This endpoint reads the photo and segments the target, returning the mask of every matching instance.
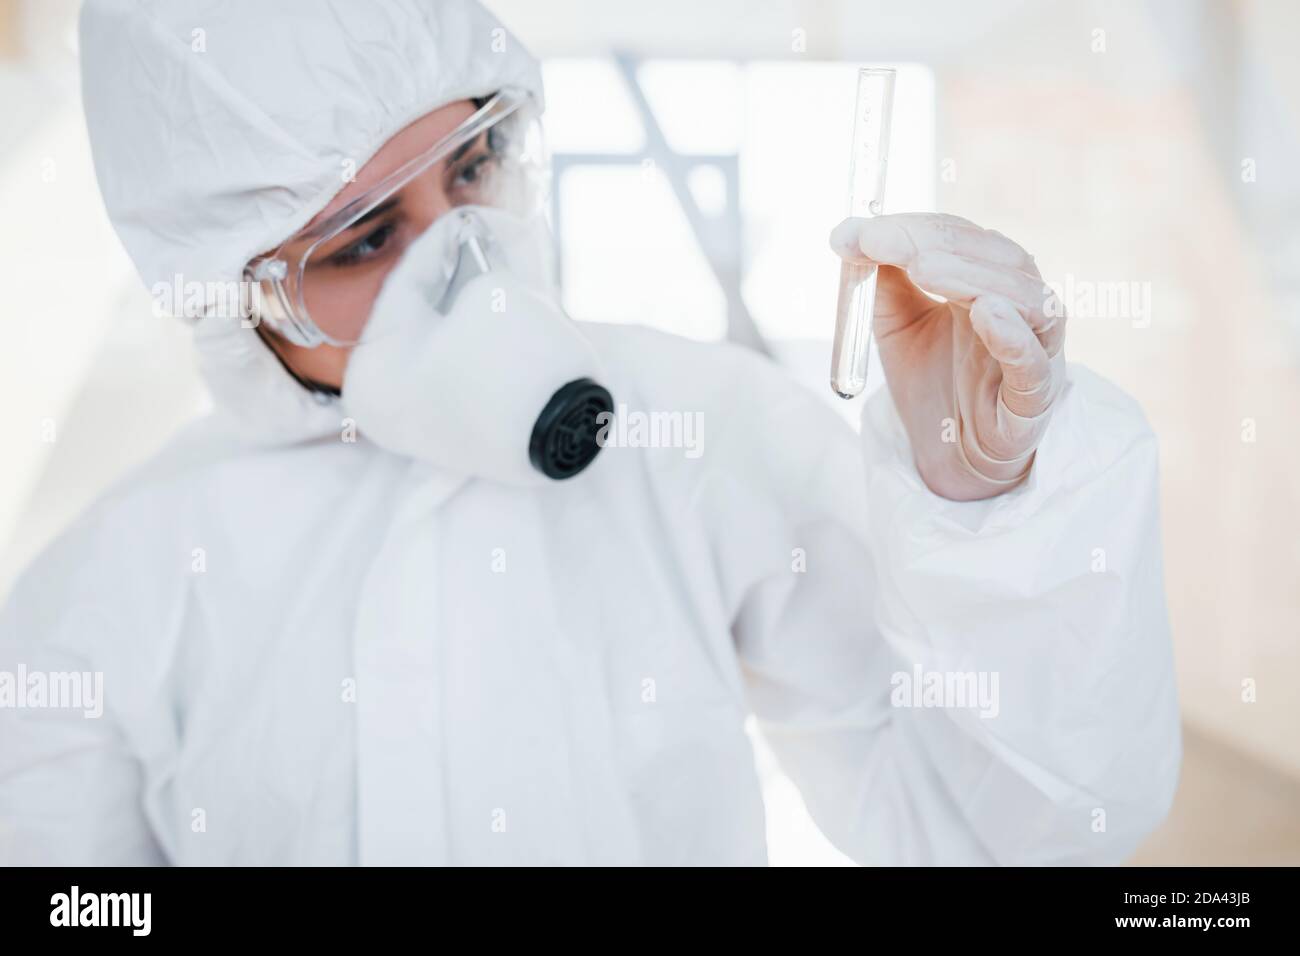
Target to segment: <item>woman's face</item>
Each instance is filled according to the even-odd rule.
[[[322,269],[327,270],[333,291],[329,307],[356,316],[358,326],[369,311],[389,271],[395,266],[397,256],[385,247],[400,230],[417,236],[445,213],[465,201],[457,194],[465,177],[474,175],[480,152],[487,155],[483,136],[435,165],[381,205],[371,215],[331,241],[313,257],[324,253]],[[386,143],[331,202],[304,228],[305,232],[363,194],[413,158],[424,153],[472,115],[476,107],[470,100],[462,100],[437,109],[406,127]],[[340,388],[351,347],[323,345],[311,349],[287,342],[263,324],[265,339],[297,374],[313,382]],[[292,239],[282,248],[292,256],[299,250]]]

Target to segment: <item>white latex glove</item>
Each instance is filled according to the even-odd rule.
[[[848,218],[831,233],[831,246],[842,258],[879,264],[873,332],[890,391],[909,438],[919,473],[931,491],[953,500],[989,498],[1015,487],[1027,475],[1056,400],[1067,382],[1064,354],[1065,318],[1042,278],[1031,256],[1011,239],[959,217],[941,214],[895,214],[866,219]],[[939,303],[925,293],[944,297]]]

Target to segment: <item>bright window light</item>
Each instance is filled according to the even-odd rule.
[[[636,65],[635,77],[671,154],[657,154],[618,64],[609,59],[549,60],[544,67],[548,103],[547,130],[557,162],[557,217],[566,308],[579,320],[647,324],[698,339],[720,339],[726,332],[727,296],[721,283],[732,282],[766,340],[831,339],[838,264],[827,248],[827,232],[846,214],[849,151],[857,64],[818,62],[650,61]],[[931,210],[935,204],[935,86],[929,67],[905,63],[898,68],[887,201],[887,210]],[[693,224],[679,198],[692,199],[700,218]],[[728,195],[739,195],[739,209],[729,210]],[[727,164],[738,171],[728,183]],[[724,159],[721,165],[690,161]]]

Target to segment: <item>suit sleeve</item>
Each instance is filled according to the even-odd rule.
[[[139,865],[165,862],[141,806],[142,770],[118,720],[122,705],[139,696],[134,667],[105,653],[109,647],[142,643],[138,635],[131,641],[117,580],[131,568],[99,562],[95,528],[80,528],[42,556],[19,581],[0,612],[0,679],[9,685],[0,695],[0,865]]]
[[[821,408],[790,400],[766,418],[781,443],[776,463],[747,460],[731,479],[726,468],[712,474],[702,498],[727,531],[718,535],[715,558],[732,596],[734,632],[748,699],[762,731],[826,836],[853,859],[868,864],[1097,864],[1122,862],[1168,811],[1180,762],[1180,734],[1161,562],[1155,439],[1134,402],[1107,382],[1077,367],[1024,486],[987,502],[952,502],[930,493],[915,470],[902,426],[884,388],[866,406],[860,440],[826,422]]]

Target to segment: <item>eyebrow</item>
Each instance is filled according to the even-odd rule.
[[[398,205],[401,200],[397,195],[386,200],[359,218],[344,230],[348,232],[389,211]]]
[[[463,157],[476,145],[482,140],[487,139],[490,147],[490,130],[483,130],[476,136],[459,147],[447,158],[446,162],[449,163],[455,162]]]
[[[478,141],[482,134],[466,142],[453,151],[446,161],[449,163],[454,162],[460,159],[469,152],[469,151]]]
[[[390,211],[400,203],[400,193],[385,201],[360,217],[343,231],[348,232]],[[487,134],[487,130],[458,147],[445,161],[449,163],[457,161],[465,155]]]

